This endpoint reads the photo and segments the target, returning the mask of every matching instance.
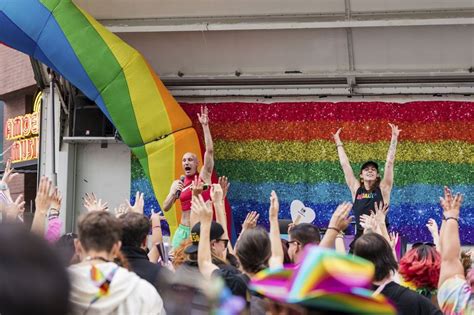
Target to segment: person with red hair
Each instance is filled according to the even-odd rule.
[[[436,295],[440,272],[441,260],[440,255],[433,243],[419,243],[413,245],[412,249],[407,252],[399,262],[399,273],[410,288],[432,300],[436,305]]]

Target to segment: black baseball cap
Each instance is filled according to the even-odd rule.
[[[188,246],[184,251],[186,254],[190,254],[195,253],[198,251],[198,247],[200,238],[200,222],[199,222],[192,227],[190,236],[192,241],[192,245]],[[210,240],[216,240],[220,238],[224,233],[224,229],[223,229],[222,225],[214,221],[211,222],[210,233]]]
[[[364,163],[361,167],[361,171],[370,166],[376,167],[375,168],[378,172],[379,168],[379,167],[377,163],[373,161],[368,161]]]

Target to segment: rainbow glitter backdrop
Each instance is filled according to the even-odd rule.
[[[436,101],[419,101],[404,103],[372,102],[295,102],[264,104],[260,103],[244,103],[180,104],[193,121],[195,129],[201,134],[201,129],[196,117],[201,105],[207,105],[210,111],[211,129],[214,141],[217,174],[230,177],[231,187],[228,197],[231,205],[235,227],[238,232],[248,210],[256,210],[261,214],[259,223],[268,226],[269,193],[273,188],[279,195],[281,207],[281,218],[290,218],[289,208],[292,200],[299,199],[317,212],[315,224],[321,227],[327,226],[330,217],[338,203],[351,199],[338,158],[332,135],[339,127],[343,127],[341,138],[356,175],[364,161],[371,159],[380,163],[382,174],[391,135],[389,122],[396,124],[402,129],[397,150],[395,166],[395,180],[392,192],[390,214],[391,230],[397,230],[410,242],[431,240],[425,225],[429,218],[434,218],[440,225],[441,215],[439,200],[444,185],[449,185],[455,191],[465,194],[461,223],[461,239],[463,244],[474,244],[474,131],[473,124],[474,102]],[[135,161],[132,165],[132,197],[136,189],[152,191]],[[149,199],[147,203],[157,209],[156,200]]]

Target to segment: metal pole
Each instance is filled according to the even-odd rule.
[[[55,91],[54,86],[54,75],[51,70],[49,74],[50,84],[50,101],[48,105],[47,112],[47,136],[46,141],[47,149],[46,151],[49,158],[50,163],[46,163],[46,170],[45,174],[50,178],[55,186],[57,185],[57,176],[55,164],[55,152],[56,154],[55,145],[55,125],[54,104],[55,100],[54,95]]]

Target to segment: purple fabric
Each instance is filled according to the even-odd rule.
[[[59,218],[59,216],[48,221],[48,225],[47,230],[45,235],[45,239],[50,243],[54,243],[55,242],[60,238],[61,234],[62,222]]]

